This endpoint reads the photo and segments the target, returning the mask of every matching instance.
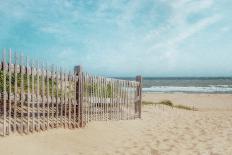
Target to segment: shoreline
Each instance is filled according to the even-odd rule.
[[[232,92],[170,92],[172,91],[168,92],[158,92],[146,91],[142,91],[142,93],[146,94],[150,94],[148,93],[153,94],[225,94],[232,95]]]

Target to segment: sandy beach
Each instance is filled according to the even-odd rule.
[[[158,102],[164,100],[170,100],[175,104],[187,105],[188,106],[197,108],[201,111],[210,111],[220,110],[224,111],[227,110],[231,111],[232,109],[232,94],[203,94],[199,93],[194,94],[182,93],[144,93],[143,96],[143,101],[149,101]]]
[[[0,45],[1,49],[0,68],[0,155],[232,155],[232,25],[232,0],[107,0],[0,0]]]
[[[199,111],[192,111],[173,108],[161,105],[147,105],[142,107],[142,119],[123,121],[93,122],[83,129],[70,130],[62,129],[55,129],[44,132],[24,136],[18,135],[12,135],[0,138],[0,152],[4,155],[60,155],[110,155],[114,154],[123,155],[152,155],[181,154],[185,155],[189,154],[210,155],[228,155],[232,154],[232,94],[184,94],[180,93],[168,94],[158,94],[148,93],[143,95],[143,100],[157,102],[165,99],[169,99],[175,104],[179,104],[193,106]]]

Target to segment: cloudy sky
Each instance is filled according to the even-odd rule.
[[[134,76],[138,74],[145,76],[232,76],[232,0],[127,0],[54,0],[50,1],[46,0],[0,0],[0,48],[11,48],[15,51],[22,51],[34,59],[39,59],[68,69],[72,69],[74,65],[82,64],[85,71],[98,75],[115,76]]]

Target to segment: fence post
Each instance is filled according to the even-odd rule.
[[[139,114],[139,118],[141,118],[141,113],[142,99],[142,76],[136,76],[136,81],[140,83],[139,84],[137,87],[137,98],[138,96],[137,106],[138,108],[137,109]]]
[[[75,75],[79,76],[78,77],[78,80],[76,84],[76,98],[78,105],[77,103],[78,117],[77,115],[78,121],[78,125],[79,127],[83,127],[83,82],[82,77],[83,73],[82,75],[83,69],[82,71],[82,66],[79,65],[74,67],[74,71]]]
[[[6,88],[6,51],[4,48],[3,53],[2,62],[3,66],[2,64],[3,68],[3,136],[7,135],[6,134],[7,127],[6,126],[6,117],[7,119],[6,111],[7,113],[6,109],[7,103],[6,104],[7,100],[6,97],[7,93]]]

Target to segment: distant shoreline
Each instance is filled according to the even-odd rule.
[[[199,93],[197,94],[205,93],[210,94],[208,93],[217,94],[232,94],[232,78],[224,77],[201,77],[203,78],[195,77],[188,77],[168,78],[158,78],[154,77],[156,78],[144,78],[143,81],[143,92],[156,92],[171,93],[175,92],[188,93]]]
[[[149,92],[160,93],[158,92],[165,93],[173,93],[177,92],[184,93],[204,93],[221,94],[232,94],[232,86],[230,85],[211,85],[209,86],[158,86],[146,87],[141,90],[144,92]]]
[[[142,91],[142,93],[147,94],[213,94],[211,95],[215,94],[219,94],[232,95],[232,92],[156,92]]]
[[[169,79],[231,79],[232,77],[232,76],[165,76],[167,77],[163,76],[165,77],[142,77],[145,79],[166,79],[164,78]]]

